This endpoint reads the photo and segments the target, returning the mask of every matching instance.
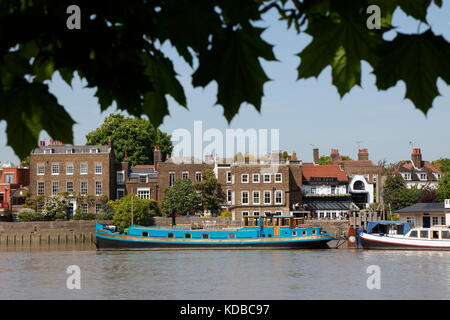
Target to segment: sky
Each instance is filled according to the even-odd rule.
[[[371,161],[385,160],[389,163],[409,159],[413,148],[421,148],[424,160],[435,160],[441,158],[450,158],[450,89],[441,78],[436,82],[440,93],[433,102],[433,107],[426,116],[405,98],[405,84],[400,81],[396,86],[384,91],[377,91],[371,66],[363,61],[361,87],[355,87],[341,99],[331,80],[331,67],[324,69],[318,78],[297,80],[297,68],[301,60],[297,55],[312,39],[306,34],[297,34],[293,29],[287,30],[285,22],[277,21],[276,14],[269,12],[258,25],[267,28],[262,37],[273,46],[277,62],[262,61],[263,68],[271,80],[264,85],[264,94],[260,113],[251,105],[244,103],[230,124],[223,116],[223,108],[216,104],[217,85],[211,82],[206,88],[193,88],[190,80],[194,70],[180,58],[169,44],[163,44],[163,50],[172,60],[179,79],[184,88],[187,99],[188,110],[169,98],[169,116],[165,117],[160,129],[170,134],[181,127],[193,133],[194,121],[202,121],[203,131],[209,128],[217,128],[225,134],[226,129],[278,129],[280,149],[296,153],[298,158],[306,162],[312,162],[312,148],[319,148],[320,155],[329,155],[332,149],[339,149],[340,154],[356,159],[358,148],[367,148]],[[114,105],[101,114],[94,89],[84,88],[86,82],[75,76],[71,88],[55,73],[49,85],[51,91],[76,122],[73,128],[75,145],[85,144],[86,134],[100,126],[106,116],[117,111]],[[427,19],[434,33],[450,41],[450,2],[446,1],[440,9],[433,5],[428,10]],[[397,9],[393,18],[393,24],[398,32],[409,33],[424,32],[427,27]],[[6,121],[0,121],[0,161],[19,162],[12,149],[6,144]],[[392,39],[397,31],[390,31],[384,38]],[[40,139],[51,139],[46,133],[42,132]]]

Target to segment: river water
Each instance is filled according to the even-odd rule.
[[[239,299],[390,299],[450,299],[450,252],[412,251],[372,251],[349,249],[307,250],[238,250],[97,252],[91,245],[81,246],[30,248],[26,247],[0,248],[0,299],[191,299],[195,300],[212,299],[234,300]],[[80,267],[80,289],[68,289],[66,282],[71,275],[66,270],[72,264]],[[374,274],[370,266],[379,267]],[[368,288],[368,278],[371,284],[373,289]],[[379,281],[373,280],[379,274]],[[373,288],[374,282],[380,285]]]

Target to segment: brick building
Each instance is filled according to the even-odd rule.
[[[33,196],[41,195],[50,196],[57,195],[58,193],[67,192],[69,196],[69,213],[73,213],[80,205],[83,213],[90,213],[99,212],[101,208],[100,201],[96,202],[94,206],[89,206],[88,203],[78,203],[77,195],[101,197],[105,196],[109,199],[115,199],[117,194],[116,181],[116,171],[120,163],[116,160],[111,140],[107,146],[101,145],[75,146],[69,145],[65,145],[58,141],[53,141],[48,144],[41,140],[40,146],[32,151],[30,155],[30,191]]]
[[[231,211],[233,220],[240,220],[244,216],[256,216],[282,214],[289,214],[301,207],[302,197],[301,192],[302,184],[301,161],[281,160],[281,152],[274,152],[268,161],[258,161],[247,163],[244,161],[234,161],[230,163],[216,163],[215,168],[215,172],[226,198],[224,209]]]
[[[0,164],[0,220],[11,220],[11,213],[18,211],[22,207],[25,198],[25,194],[28,190],[29,180],[29,169],[21,166],[20,167],[16,167],[10,163]]]

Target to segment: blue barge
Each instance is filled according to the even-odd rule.
[[[187,226],[149,227],[133,225],[121,232],[114,226],[96,224],[96,244],[97,250],[144,250],[187,249],[294,249],[303,248],[307,249],[318,248],[328,248],[327,242],[335,238],[330,234],[322,231],[320,227],[302,225],[300,220],[292,216],[278,216],[264,217],[252,216],[244,217],[242,227],[215,228],[204,226]]]

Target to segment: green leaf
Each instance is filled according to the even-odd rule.
[[[199,67],[193,75],[193,85],[196,87],[200,86],[205,87],[212,81],[216,81],[218,85],[217,104],[223,105],[224,111],[224,115],[228,121],[231,121],[243,102],[252,103],[259,112],[263,93],[263,84],[269,80],[261,66],[259,57],[269,61],[277,60],[273,54],[272,46],[263,40],[260,36],[264,29],[258,28],[249,28],[234,30],[228,28],[221,35],[214,38],[212,42],[212,48],[199,56]]]
[[[22,159],[29,155],[30,150],[37,146],[39,135],[42,130],[45,130],[53,139],[62,141],[66,143],[73,143],[73,136],[72,127],[75,122],[72,119],[62,106],[58,104],[56,99],[53,95],[49,93],[47,85],[23,81],[16,84],[15,88],[0,95],[0,119],[8,121],[6,131],[8,141],[7,144],[12,147],[17,156]],[[6,106],[19,105],[22,108],[9,108]]]
[[[431,2],[431,0],[398,0],[401,9],[408,15],[425,23],[426,23],[426,18],[427,10]]]
[[[397,81],[404,80],[406,87],[406,93],[405,97],[411,100],[417,108],[421,110],[426,114],[431,107],[434,99],[439,94],[436,83],[438,77],[442,78],[447,84],[450,84],[450,45],[443,37],[434,35],[430,29],[422,34],[414,34],[410,35],[399,33],[393,41],[387,42],[379,46],[377,50],[379,57],[379,62],[374,68],[373,72],[376,76],[376,84],[379,89],[384,90],[396,85]]]
[[[312,42],[298,55],[301,60],[298,70],[298,79],[305,79],[311,77],[318,77],[323,69],[330,65],[332,68],[332,74],[333,84],[336,86],[341,97],[345,94],[350,91],[353,86],[360,85],[361,75],[361,60],[372,62],[375,58],[372,50],[375,45],[381,41],[381,35],[366,28],[365,24],[362,24],[359,18],[347,17],[342,18],[337,14],[329,16],[316,18],[311,21],[306,31],[309,35],[313,36]]]

